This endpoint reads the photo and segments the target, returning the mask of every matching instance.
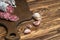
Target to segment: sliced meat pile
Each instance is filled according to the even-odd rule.
[[[0,18],[12,21],[18,21],[19,19],[16,15],[12,15],[9,13],[4,12],[6,13],[3,12],[0,12]]]
[[[15,16],[17,15],[12,14],[14,10],[14,8],[10,5],[9,4],[6,8],[6,11],[2,11],[4,10],[0,11],[0,18],[3,19],[9,20],[12,21],[18,21],[19,19],[19,17]]]

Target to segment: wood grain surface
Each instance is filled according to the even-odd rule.
[[[28,20],[28,21],[23,22],[23,23],[19,24],[19,25],[17,29],[21,39],[20,40],[60,40],[60,0],[26,0],[27,3],[30,11],[33,13],[37,12],[40,13],[42,17],[42,21],[41,21],[41,24],[38,26],[36,28],[32,23],[34,21],[34,19]],[[30,29],[33,31],[30,34],[26,34],[26,35],[23,33],[24,29],[25,29],[27,24],[31,24],[34,27]],[[17,5],[19,9],[18,10],[16,10],[17,13],[20,13],[20,10],[19,9],[20,9],[20,5],[23,5],[19,3],[22,2],[22,0],[21,1],[20,0],[16,0],[17,3]],[[27,7],[24,5],[24,7]],[[19,1],[20,1],[20,2]],[[24,12],[23,13],[24,13]],[[22,13],[21,13],[22,14]],[[25,15],[26,15],[26,14]]]
[[[27,0],[28,5],[30,9],[30,11],[34,12],[33,13],[37,12],[41,14],[42,18],[41,24],[37,27],[37,28],[32,25],[32,23],[34,20],[33,19],[29,21],[23,22],[21,25],[20,23],[20,27],[21,31],[20,29],[21,35],[20,33],[21,37],[21,40],[60,40],[60,31],[59,33],[60,29],[59,31],[60,27],[60,0],[39,0],[31,1]],[[27,26],[24,26],[28,24],[30,24],[34,27],[31,29],[33,31],[29,34],[25,35],[24,34],[23,32],[26,27]],[[28,1],[29,1],[29,2],[28,3]]]

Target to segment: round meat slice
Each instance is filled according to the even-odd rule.
[[[14,9],[10,4],[9,7],[8,5],[6,9],[7,11],[5,12],[13,13]]]
[[[12,14],[8,13],[4,13],[4,19],[9,20],[10,15]]]
[[[11,15],[9,18],[10,21],[18,21],[19,19],[20,18],[15,15]]]
[[[20,19],[15,15],[11,15],[10,13],[6,12],[0,12],[0,18],[3,19],[9,20],[12,21],[18,21]]]

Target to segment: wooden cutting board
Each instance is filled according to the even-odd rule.
[[[41,24],[35,28],[30,29],[33,31],[30,34],[26,34],[26,35],[23,32],[26,27],[25,25],[30,24],[32,25],[32,23],[34,20],[27,21],[19,25],[20,26],[20,32],[21,33],[20,36],[21,36],[21,40],[54,40],[54,37],[57,37],[59,33],[60,34],[60,32],[58,31],[60,27],[60,0],[57,1],[57,0],[35,0],[35,1],[30,1],[30,2],[28,2],[28,6],[29,6],[31,12],[32,11],[34,14],[35,12],[39,12],[41,15],[42,16],[42,21],[41,21]],[[55,38],[59,40],[58,38]],[[59,38],[60,38],[60,35]],[[51,38],[53,38],[51,39]],[[29,1],[29,0],[28,0]],[[34,27],[34,26],[33,26]],[[57,35],[57,36],[56,35]]]
[[[0,19],[0,23],[1,23],[6,26],[8,32],[6,37],[9,39],[10,38],[10,34],[11,34],[15,35],[16,33],[16,37],[19,37],[19,34],[17,32],[17,27],[18,23],[22,22],[20,21],[29,20],[32,16],[32,12],[30,12],[29,8],[26,1],[24,0],[25,1],[21,0],[16,0],[16,3],[17,7],[15,9],[14,14],[18,16],[20,18],[19,21],[15,22],[12,22],[5,20]]]

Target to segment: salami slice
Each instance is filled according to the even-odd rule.
[[[6,9],[8,10],[5,12],[13,13],[14,9],[13,7],[9,5],[9,7],[8,5]]]
[[[18,21],[20,19],[15,15],[13,15],[7,12],[0,12],[0,18],[3,19],[4,19],[12,21]]]
[[[18,21],[20,19],[15,15],[11,15],[9,18],[10,21]]]

